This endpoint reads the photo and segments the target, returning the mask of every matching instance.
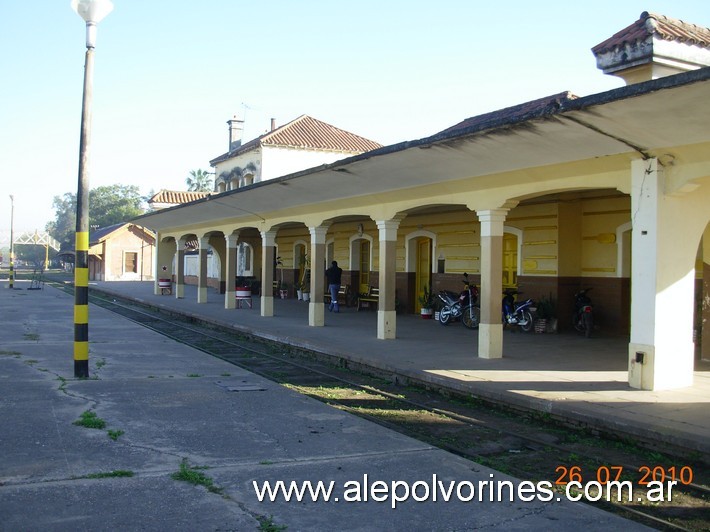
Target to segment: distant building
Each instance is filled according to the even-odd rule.
[[[227,122],[229,126],[229,151],[210,161],[210,165],[215,168],[215,192],[224,192],[332,162],[346,157],[363,153],[381,147],[378,143],[348,132],[306,115],[302,115],[294,120],[277,128],[273,119],[270,131],[242,145],[241,136],[243,122],[235,117]]]
[[[96,281],[130,281],[153,280],[153,260],[155,248],[155,234],[149,229],[133,223],[121,223],[93,231],[90,235],[89,252],[89,279]]]

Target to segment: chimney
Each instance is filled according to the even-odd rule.
[[[276,128],[276,120],[275,118],[271,118],[271,126],[270,131],[274,131]]]
[[[244,121],[239,119],[234,115],[232,119],[228,120],[227,123],[229,127],[229,146],[228,151],[231,151],[241,146],[242,138],[242,134]]]
[[[637,21],[591,49],[596,58],[597,67],[607,74],[620,77],[629,85],[701,68],[710,65],[710,29],[654,13],[643,12]]]

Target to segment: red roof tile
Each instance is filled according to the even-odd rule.
[[[185,191],[181,191],[161,190],[148,200],[148,203],[159,203],[175,205],[186,203],[200,199],[207,196],[209,192]]]
[[[653,34],[664,40],[672,41],[705,47],[710,47],[710,29],[685,22],[681,20],[647,12],[643,12],[638,20],[626,28],[618,32],[608,39],[592,48],[592,52],[596,55],[621,47],[626,44],[631,44],[644,40]]]
[[[246,143],[239,147],[211,161],[211,165],[262,146],[271,146],[328,151],[333,151],[357,154],[373,150],[383,146],[380,144],[336,127],[306,115],[302,115],[294,120]]]

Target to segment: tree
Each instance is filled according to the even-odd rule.
[[[198,170],[190,170],[190,176],[186,179],[186,183],[188,186],[188,191],[212,192],[213,186],[212,178],[208,172],[199,168]]]
[[[134,185],[113,185],[98,187],[89,192],[89,221],[91,227],[105,227],[120,223],[125,223],[145,212],[141,205],[143,199],[140,195],[138,187]],[[75,246],[76,216],[76,195],[71,193],[65,193],[63,197],[55,196],[53,202],[55,213],[55,220],[48,223],[44,229],[60,242],[62,250],[72,250]]]

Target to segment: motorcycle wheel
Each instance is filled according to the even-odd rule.
[[[576,331],[581,333],[585,332],[584,319],[579,313],[575,313],[573,316],[573,326]]]
[[[464,326],[470,329],[474,329],[478,328],[480,321],[480,309],[474,306],[470,305],[463,310],[463,313],[461,318]]]
[[[450,323],[451,319],[451,309],[448,307],[444,307],[440,312],[439,319],[439,323],[444,326],[448,325]]]
[[[588,338],[590,337],[593,329],[593,315],[587,312],[583,314],[582,320],[584,329],[585,337]]]
[[[519,323],[521,328],[525,333],[532,331],[533,327],[533,318],[531,312],[527,310],[522,310],[522,319],[523,323]]]

